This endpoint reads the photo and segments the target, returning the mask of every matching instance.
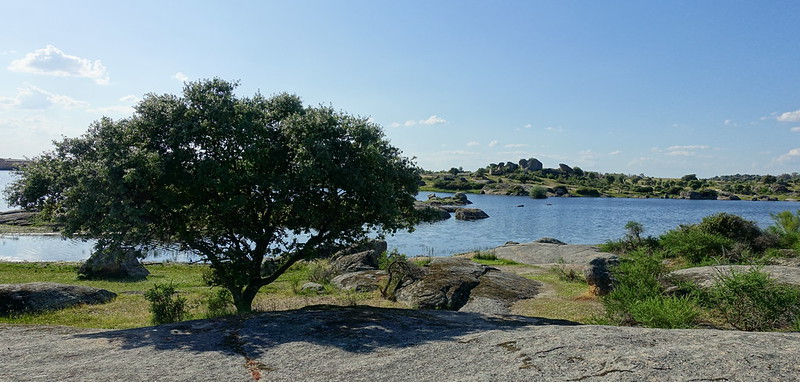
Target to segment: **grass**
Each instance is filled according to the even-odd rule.
[[[42,225],[24,226],[12,225],[0,224],[0,235],[7,234],[48,234],[57,233],[57,230],[50,226]]]
[[[499,258],[492,252],[488,252],[478,251],[471,257],[472,261],[485,265],[489,266],[510,265],[521,265],[521,264],[511,260]]]
[[[514,313],[523,315],[553,319],[564,319],[582,323],[591,323],[594,318],[605,314],[605,308],[597,297],[590,294],[586,283],[579,281],[564,281],[557,275],[551,272],[539,273],[525,276],[545,284],[545,289],[550,289],[553,293],[544,293],[534,299],[521,301],[514,308]]]
[[[206,302],[212,291],[202,280],[202,275],[208,266],[198,264],[168,263],[146,264],[151,273],[146,280],[82,280],[77,277],[78,263],[4,263],[0,262],[0,283],[11,284],[34,282],[49,282],[96,287],[117,293],[117,298],[107,304],[78,306],[62,310],[11,317],[0,317],[0,324],[61,325],[90,328],[121,329],[150,326],[151,322],[150,304],[144,299],[144,293],[156,284],[173,284],[180,295],[188,300],[189,316],[185,319],[201,319],[207,316]],[[343,305],[347,306],[357,304],[384,307],[403,307],[399,304],[383,300],[378,291],[367,293],[345,292],[326,284],[323,294],[301,294],[298,288],[309,279],[309,267],[304,263],[293,267],[274,282],[262,288],[254,301],[253,308],[258,311],[290,310],[318,304]]]

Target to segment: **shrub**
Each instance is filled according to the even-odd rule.
[[[537,186],[533,187],[529,190],[529,194],[531,198],[536,199],[543,199],[547,198],[547,189],[543,187]]]
[[[646,327],[673,329],[694,327],[699,314],[698,307],[698,302],[696,298],[691,296],[672,296],[656,295],[637,301],[630,306],[630,314],[634,321]]]
[[[309,281],[321,284],[329,284],[331,280],[334,276],[334,273],[327,260],[318,260],[311,263],[307,268],[308,276]]]
[[[395,249],[389,252],[385,251],[380,254],[378,258],[378,265],[379,269],[383,270],[387,270],[390,264],[397,261],[406,261],[407,257],[403,254],[401,254]]]
[[[691,263],[697,264],[715,257],[720,258],[725,258],[725,255],[734,247],[734,241],[728,238],[702,231],[695,226],[683,226],[676,229],[669,231],[660,237],[660,244],[663,249],[665,254],[669,257],[682,257]]]
[[[723,212],[705,217],[696,227],[701,231],[710,234],[724,237],[731,240],[743,242],[751,245],[759,235],[763,234],[755,222],[747,220],[739,216]]]
[[[800,289],[779,284],[766,273],[754,268],[746,272],[731,271],[729,275],[720,274],[717,282],[708,292],[706,296],[709,305],[715,307],[727,323],[739,330],[756,331],[765,331],[792,327],[800,317]]]
[[[146,300],[150,302],[150,310],[152,314],[152,323],[156,325],[181,321],[187,314],[187,299],[178,295],[175,289],[174,285],[155,284],[152,288],[145,292],[144,296]]]
[[[794,214],[790,211],[784,211],[777,214],[771,214],[773,220],[775,224],[769,227],[768,231],[778,236],[779,240],[779,245],[783,248],[800,248],[800,209]]]
[[[212,290],[206,301],[206,307],[207,309],[206,318],[212,318],[226,316],[234,314],[236,311],[230,292],[226,289],[222,288],[217,288]]]
[[[477,252],[473,257],[473,259],[477,260],[494,261],[498,260],[497,256],[494,253],[490,252]]]
[[[637,250],[620,259],[619,265],[610,270],[614,279],[612,292],[602,298],[609,319],[622,324],[633,324],[637,322],[631,313],[635,305],[650,298],[660,297],[662,293],[662,287],[660,281],[666,271],[659,258],[650,254],[643,250]]]

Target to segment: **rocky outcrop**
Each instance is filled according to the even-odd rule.
[[[569,166],[563,163],[560,163],[559,166],[559,170],[564,173],[568,175],[572,175],[574,172],[574,170]]]
[[[100,304],[108,302],[116,297],[115,293],[102,289],[84,286],[59,284],[46,282],[36,282],[23,284],[0,284],[0,316],[28,313],[34,313],[62,309],[80,304]]]
[[[145,278],[150,272],[141,264],[140,259],[144,257],[138,250],[131,248],[113,248],[109,247],[94,252],[81,266],[78,271],[79,275],[90,279],[101,278]]]
[[[367,292],[377,290],[380,286],[387,278],[387,273],[382,270],[363,270],[365,271],[351,272],[342,274],[335,277],[331,280],[331,283],[338,288],[344,290],[348,290],[360,292]]]
[[[0,224],[20,226],[28,226],[32,225],[34,217],[38,214],[35,212],[31,212],[19,210],[14,210],[12,211],[0,212]]]
[[[533,171],[537,171],[542,170],[543,166],[542,162],[534,158],[529,158],[531,159],[521,159],[519,162],[519,166],[524,169],[526,170]]]
[[[487,218],[490,216],[481,210],[476,208],[458,208],[455,213],[455,218],[459,220],[478,220]]]
[[[614,279],[610,269],[620,264],[620,260],[618,256],[614,255],[593,258],[584,269],[584,277],[587,283],[590,287],[590,291],[595,295],[600,296],[606,295],[612,291]]]
[[[425,203],[435,206],[462,206],[472,204],[472,202],[468,200],[467,195],[459,192],[449,197],[439,197],[435,194],[429,194],[428,199]]]
[[[505,245],[489,250],[489,252],[494,253],[497,257],[525,264],[536,265],[546,264],[544,265],[563,263],[583,266],[589,263],[593,258],[606,256],[609,254],[600,251],[597,247],[589,245],[559,244],[555,244],[531,242],[514,245]]]
[[[720,276],[728,276],[733,272],[742,273],[750,271],[754,266],[744,265],[723,265],[721,266],[708,266],[683,269],[671,272],[669,275],[676,280],[691,282],[702,288],[708,288],[718,281]],[[791,285],[800,287],[800,267],[790,266],[770,265],[755,268],[768,274],[780,284]]]
[[[388,247],[386,241],[380,240],[370,240],[370,241],[351,246],[334,254],[330,263],[331,269],[335,274],[340,274],[359,271],[370,270],[378,269],[378,258],[380,254],[386,251]]]
[[[538,282],[482,265],[463,258],[436,258],[423,268],[421,273],[415,280],[400,287],[395,293],[397,300],[422,309],[432,309],[481,311],[482,307],[488,305],[495,311],[502,305],[506,308],[504,313],[508,313],[507,309],[510,304],[520,299],[531,298],[538,293],[540,286]]]
[[[449,219],[451,216],[450,212],[445,208],[441,206],[430,205],[426,203],[421,201],[414,202],[414,207],[418,217],[422,221],[431,223],[435,222]]]
[[[566,245],[568,244],[557,239],[548,237],[544,237],[534,241],[534,243],[557,244],[555,245]]]

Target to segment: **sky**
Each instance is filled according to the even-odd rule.
[[[31,158],[53,147],[51,141],[83,134],[91,123],[105,116],[117,119],[131,116],[135,104],[146,94],[180,94],[185,82],[215,77],[240,81],[237,95],[294,93],[310,106],[324,105],[370,119],[383,127],[386,137],[425,170],[444,170],[457,166],[469,171],[494,163],[537,157],[548,168],[563,163],[590,171],[673,177],[694,173],[701,177],[736,174],[783,174],[800,170],[800,1],[389,1],[377,0],[207,1],[3,1],[0,29],[0,158]]]

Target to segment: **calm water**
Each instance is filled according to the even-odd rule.
[[[800,211],[800,202],[705,201],[661,199],[563,198],[536,200],[527,197],[505,196],[469,195],[474,207],[483,209],[491,218],[470,222],[451,219],[431,224],[422,224],[412,233],[402,232],[387,238],[390,247],[411,256],[420,255],[444,256],[472,250],[492,248],[508,241],[527,242],[543,237],[553,237],[571,244],[596,244],[621,237],[624,233],[624,225],[633,219],[644,225],[646,235],[659,235],[680,224],[697,223],[704,217],[719,212],[729,212],[757,222],[762,228],[772,224],[770,214],[786,210]],[[74,261],[86,259],[90,254],[92,242],[66,241],[59,238],[31,236],[0,236],[0,260],[30,261],[43,260],[55,260]],[[185,256],[167,252],[156,257],[180,260],[187,260]],[[4,188],[10,178],[10,173],[0,171],[0,188]],[[0,210],[8,210],[4,200],[0,205]],[[426,198],[427,193],[422,193],[419,198]],[[448,194],[438,193],[441,197]]]

